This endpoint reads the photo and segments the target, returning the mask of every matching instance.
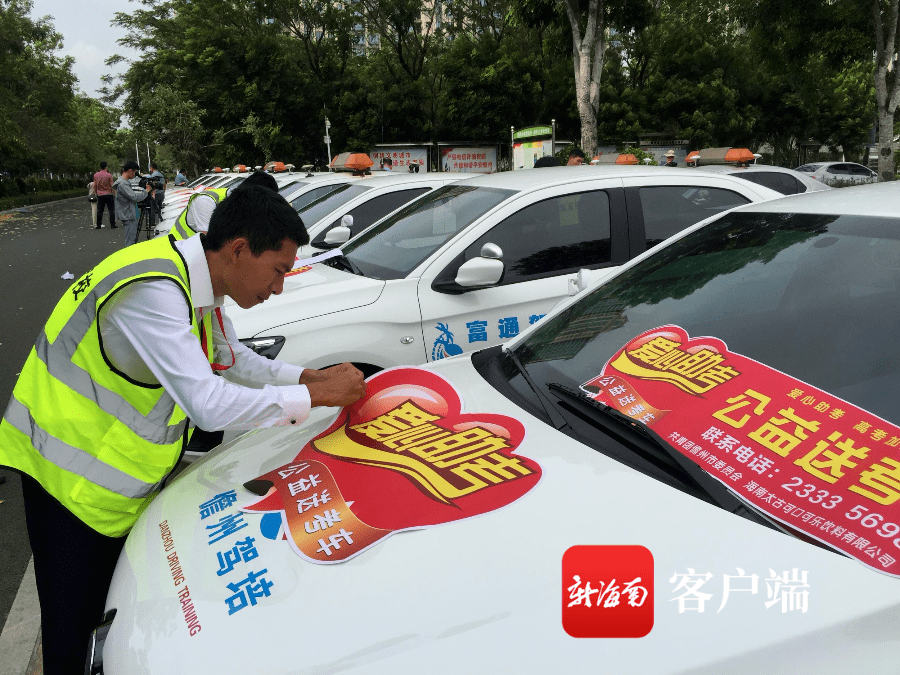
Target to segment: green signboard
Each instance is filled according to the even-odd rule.
[[[552,128],[549,126],[536,126],[534,127],[526,128],[514,132],[513,137],[515,139],[529,138],[539,136],[552,136]]]

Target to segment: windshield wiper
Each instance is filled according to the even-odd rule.
[[[526,369],[513,351],[504,348],[503,352],[514,366],[534,393],[541,407],[553,426],[558,430],[568,427],[568,423],[553,404],[534,382],[531,378]]]
[[[332,264],[332,266],[340,265],[341,268],[351,272],[352,273],[359,276],[365,276],[355,263],[354,263],[342,253],[328,260],[324,264]]]
[[[728,488],[710,475],[699,466],[670,446],[655,432],[612,407],[587,395],[582,391],[560,383],[550,382],[547,387],[562,398],[573,403],[593,417],[599,416],[606,422],[614,423],[602,425],[613,434],[621,433],[623,428],[637,434],[667,455],[686,475],[695,488],[707,495],[713,503],[728,511],[770,527],[775,526],[768,518],[739,498]]]

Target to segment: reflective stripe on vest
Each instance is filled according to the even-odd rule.
[[[159,383],[140,383],[115,369],[104,351],[98,314],[115,294],[134,282],[164,279],[177,284],[186,299],[186,318],[199,342],[201,332],[209,339],[212,329],[210,318],[205,316],[199,326],[191,300],[186,262],[174,246],[174,237],[143,242],[112,255],[73,285],[56,306],[26,362],[0,425],[0,463],[32,475],[47,491],[84,522],[106,536],[120,536],[126,533],[177,462],[189,420]]]
[[[129,498],[142,498],[151,494],[161,486],[161,481],[154,484],[145,483],[99,460],[88,453],[51,436],[36,424],[27,408],[13,396],[3,418],[17,429],[30,438],[33,446],[46,459],[58,467],[82,476],[108,490]]]

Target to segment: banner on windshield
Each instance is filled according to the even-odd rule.
[[[691,338],[680,326],[666,325],[641,333],[613,355],[598,376],[581,385],[585,394],[650,427],[668,444],[762,512],[800,532],[852,556],[870,568],[889,575],[900,575],[900,427],[826,392],[743,355],[731,352],[723,341],[712,337]]]

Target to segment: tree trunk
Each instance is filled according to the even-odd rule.
[[[580,28],[581,18],[577,0],[566,0],[565,5],[573,36],[573,61],[576,90],[576,101],[581,122],[581,147],[587,155],[587,162],[597,151],[598,146],[597,131],[597,113],[599,105],[599,90],[607,45],[605,27],[603,23],[603,0],[591,0],[587,14],[587,21],[583,37]]]
[[[895,179],[895,160],[892,146],[894,123],[894,111],[889,112],[879,106],[878,118],[879,122],[878,127],[877,149],[878,155],[878,173],[880,181],[890,181]]]
[[[876,44],[874,80],[878,115],[878,133],[877,144],[879,181],[890,181],[895,179],[895,160],[892,147],[895,113],[900,103],[900,78],[893,66],[895,52],[900,4],[897,0],[889,0],[887,6],[883,7],[880,0],[872,0],[872,11],[875,24]]]

